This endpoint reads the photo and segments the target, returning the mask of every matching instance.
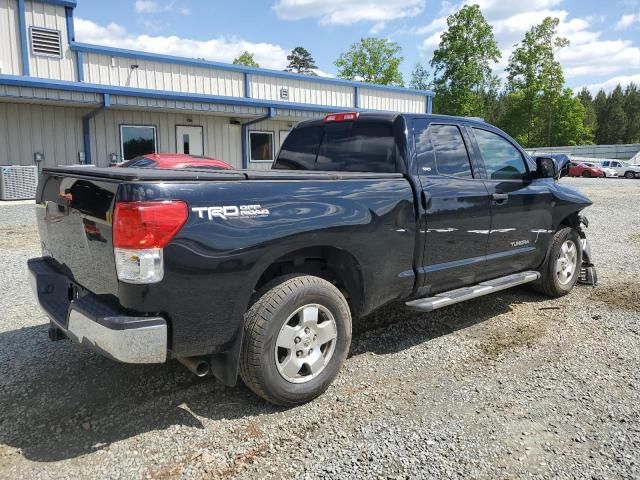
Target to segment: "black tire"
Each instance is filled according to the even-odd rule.
[[[582,249],[579,235],[573,228],[565,227],[555,233],[548,252],[547,258],[540,270],[541,278],[534,283],[534,287],[543,294],[553,298],[557,298],[568,294],[574,287],[578,279],[582,262]],[[576,267],[573,272],[572,276],[568,282],[563,284],[560,280],[557,273],[557,269],[562,246],[566,241],[572,241],[575,245],[577,252]]]
[[[582,177],[586,178],[590,178],[591,177],[591,173],[588,171],[583,171],[582,173]]]
[[[631,171],[627,171],[626,173],[625,171],[624,177],[628,179],[632,179],[635,178],[635,173]]]
[[[335,379],[345,360],[350,347],[352,326],[350,309],[342,293],[333,285],[327,281],[318,277],[305,275],[279,277],[268,284],[259,292],[258,297],[245,315],[244,336],[240,361],[240,375],[246,385],[254,392],[272,404],[287,406],[299,405],[310,401],[324,392]],[[278,370],[276,354],[276,343],[280,332],[288,318],[302,307],[311,304],[319,305],[329,311],[335,320],[337,336],[331,357],[317,376],[303,383],[291,383]]]

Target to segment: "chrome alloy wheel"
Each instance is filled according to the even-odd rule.
[[[571,240],[567,240],[562,244],[557,262],[556,269],[557,276],[559,281],[562,285],[566,285],[571,279],[577,267],[578,252],[575,243]]]
[[[322,305],[310,304],[301,307],[291,314],[284,323],[280,331],[276,342],[275,351],[276,366],[281,376],[286,380],[292,383],[305,383],[315,378],[323,371],[330,360],[335,350],[337,338],[337,328],[335,319],[331,312]]]

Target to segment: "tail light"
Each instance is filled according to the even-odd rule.
[[[324,117],[324,124],[328,123],[343,122],[353,121],[357,120],[359,116],[359,112],[345,112],[341,113],[330,114]]]
[[[134,202],[116,203],[113,222],[113,243],[116,268],[118,279],[124,282],[138,284],[155,283],[161,281],[164,273],[163,264],[163,249],[175,236],[186,222],[188,215],[188,208],[186,203],[181,201],[159,201],[155,202]]]

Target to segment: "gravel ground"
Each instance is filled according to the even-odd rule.
[[[580,287],[563,299],[549,300],[521,287],[427,314],[408,313],[396,305],[385,308],[359,325],[345,369],[327,393],[309,405],[285,410],[268,405],[243,386],[224,388],[214,378],[197,379],[176,363],[159,366],[120,365],[66,342],[49,343],[45,316],[38,309],[27,283],[25,260],[40,253],[30,204],[0,206],[0,376],[0,478],[422,478],[434,477],[515,478],[640,478],[640,227],[640,181],[588,179],[564,179],[590,196],[595,204],[585,212],[592,222],[589,232],[601,282],[598,288]]]

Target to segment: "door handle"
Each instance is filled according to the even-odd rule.
[[[497,192],[492,194],[492,199],[496,202],[494,203],[501,204],[505,203],[508,199],[509,195],[505,193],[499,193]]]

